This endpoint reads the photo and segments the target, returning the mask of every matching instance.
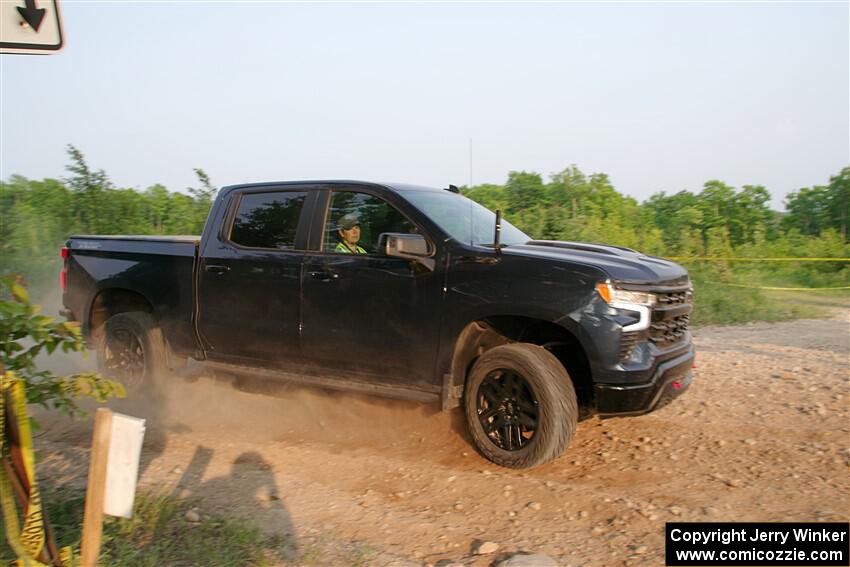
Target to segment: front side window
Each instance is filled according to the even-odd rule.
[[[418,232],[415,226],[396,209],[381,199],[368,194],[348,191],[332,193],[323,235],[323,251],[350,254],[379,254],[379,236],[384,233],[414,233]]]
[[[266,193],[250,193],[242,195],[229,238],[233,242],[242,246],[258,248],[289,250],[294,249],[298,222],[307,194],[303,192],[270,192]]]

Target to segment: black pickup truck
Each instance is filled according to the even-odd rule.
[[[132,387],[152,387],[190,358],[216,368],[311,385],[442,404],[444,411],[462,405],[473,440],[484,457],[506,467],[527,468],[556,459],[569,446],[579,419],[599,413],[602,417],[648,413],[684,391],[690,383],[694,351],[687,323],[692,309],[692,286],[686,271],[676,263],[620,247],[581,243],[534,240],[492,212],[459,194],[456,188],[442,189],[351,181],[262,183],[222,188],[201,237],[72,236],[63,249],[63,316],[81,322],[85,338],[96,351],[102,371]]]

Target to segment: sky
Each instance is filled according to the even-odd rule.
[[[719,179],[733,186],[764,185],[778,211],[787,192],[824,183],[850,163],[850,4],[846,2],[431,2],[149,2],[61,1],[66,46],[50,56],[0,55],[0,179],[16,174],[36,179],[66,176],[67,144],[78,146],[92,167],[105,170],[117,186],[143,189],[159,182],[174,191],[198,185],[193,168],[202,167],[217,185],[259,181],[340,178],[406,182],[436,186],[505,182],[508,171],[535,171],[547,177],[573,164],[586,173],[605,172],[619,191],[643,201],[656,192],[699,191],[706,180]],[[4,0],[1,17],[9,17],[9,3]]]

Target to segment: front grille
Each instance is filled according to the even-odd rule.
[[[649,285],[636,285],[623,286],[624,289],[652,293],[655,297],[655,302],[652,308],[649,328],[640,331],[623,333],[620,338],[619,353],[619,362],[627,362],[633,357],[635,351],[642,342],[647,341],[659,349],[666,350],[684,342],[688,335],[689,320],[693,302],[693,293],[689,281],[686,276],[680,281],[670,281]]]
[[[675,291],[677,292],[657,293],[656,296],[657,305],[664,306],[675,305],[687,303],[690,301],[690,291]]]
[[[649,340],[659,348],[666,348],[679,342],[684,339],[688,328],[689,320],[689,314],[684,314],[665,321],[658,321],[651,324],[649,332]]]

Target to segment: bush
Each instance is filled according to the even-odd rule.
[[[85,347],[79,327],[76,323],[55,321],[50,317],[39,314],[40,307],[31,303],[26,289],[19,276],[0,276],[0,335],[2,342],[2,371],[6,379],[19,379],[24,380],[28,403],[36,404],[71,415],[83,413],[76,403],[80,397],[92,397],[101,402],[112,396],[124,397],[124,391],[121,385],[93,373],[81,373],[63,377],[37,368],[35,359],[43,351],[51,354],[60,348],[65,353],[84,351]]]

